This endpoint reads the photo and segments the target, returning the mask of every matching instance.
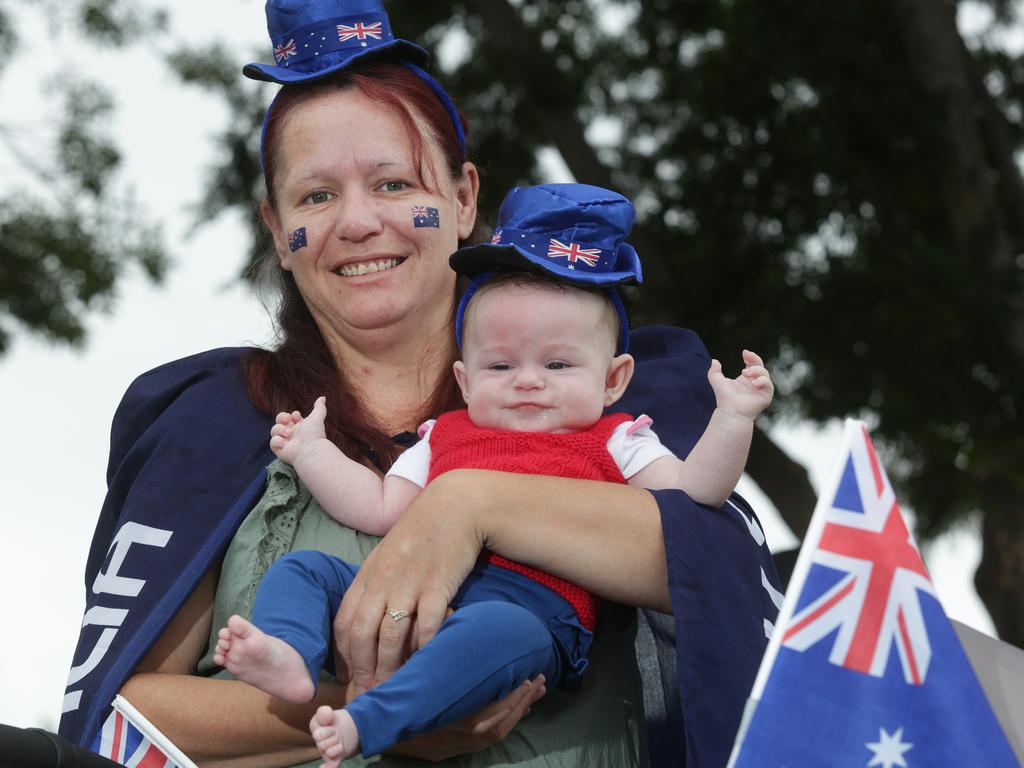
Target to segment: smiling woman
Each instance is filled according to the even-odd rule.
[[[285,172],[275,179],[274,203],[266,202],[262,210],[274,238],[281,266],[290,273],[323,335],[339,360],[350,361],[350,351],[366,349],[367,333],[386,329],[388,339],[373,338],[372,345],[387,345],[399,358],[410,359],[409,350],[422,349],[423,329],[443,329],[451,316],[455,292],[455,274],[447,268],[447,255],[473,231],[478,183],[475,167],[465,162],[453,178],[448,172],[435,142],[425,143],[417,154],[412,138],[413,132],[390,105],[373,100],[354,81],[342,81],[290,108],[279,138],[277,121],[268,128],[268,145]],[[437,209],[438,228],[415,226],[412,208]],[[292,252],[284,234],[300,225],[306,230],[307,247]],[[345,141],[323,141],[324,134],[348,137]],[[413,74],[397,71],[411,82],[419,82]]]
[[[398,386],[417,389],[407,399],[442,409],[458,402],[457,390],[447,371],[454,357],[448,336],[456,295],[456,274],[446,267],[448,254],[474,234],[478,177],[475,167],[466,161],[448,113],[424,81],[403,66],[372,63],[330,79],[284,89],[275,100],[266,123],[264,151],[268,196],[261,209],[275,240],[276,257],[265,260],[263,274],[285,297],[278,319],[286,341],[275,353],[256,353],[247,364],[255,403],[270,413],[289,411],[324,394],[333,402],[352,402],[352,408],[330,410],[327,431],[348,453],[360,450],[346,435],[359,435],[358,442],[386,460],[398,453],[391,434],[415,429],[420,413],[394,412]],[[382,406],[369,408],[387,415],[385,423],[372,425],[358,419],[359,407],[347,393],[351,384],[370,399],[383,398]],[[287,358],[311,353],[306,343],[287,344],[289,334],[318,341],[318,364]],[[437,227],[418,227],[412,210],[421,206],[436,211]],[[306,231],[306,247],[292,252],[283,233],[300,226]],[[381,364],[381,357],[418,370],[411,376]]]
[[[422,69],[424,51],[393,36],[381,5],[371,0],[268,0],[267,13],[276,65],[248,65],[246,74],[284,84],[268,112],[262,150],[268,197],[261,207],[275,244],[263,270],[280,289],[277,344],[271,349],[221,349],[172,362],[141,376],[128,390],[114,419],[108,493],[87,563],[89,597],[60,732],[83,744],[101,744],[113,694],[119,691],[193,759],[207,766],[269,767],[317,759],[308,724],[320,704],[337,710],[400,672],[407,658],[447,626],[446,615],[485,546],[498,556],[543,569],[604,599],[666,611],[675,605],[687,624],[679,682],[687,687],[685,747],[695,762],[723,763],[764,641],[764,621],[775,613],[763,583],[773,571],[767,549],[750,539],[748,513],[702,508],[680,491],[657,494],[618,483],[459,468],[431,481],[381,541],[331,519],[290,467],[274,460],[267,441],[276,414],[307,407],[323,394],[330,404],[324,437],[375,482],[416,439],[420,423],[463,404],[451,367],[457,356],[455,316],[464,282],[449,267],[448,258],[461,244],[482,243],[476,224],[477,172],[467,157],[463,122],[447,94]],[[632,648],[631,612],[607,611],[588,655],[593,669],[576,693],[546,691],[540,679],[512,678],[513,692],[458,723],[395,745],[393,752],[440,760],[459,755],[462,765],[642,766],[643,708]],[[333,623],[334,659],[329,655],[312,701],[289,703],[234,678],[216,659],[217,631],[234,614],[249,615],[258,583],[272,563],[301,548],[324,551],[361,566]],[[714,410],[706,353],[692,332],[648,328],[632,335],[637,369],[625,410],[652,413],[677,455],[689,453]],[[597,246],[567,239],[561,256],[590,262]],[[636,254],[624,243],[609,252],[638,277]],[[632,226],[632,205],[615,195],[623,219],[618,231]],[[671,594],[666,553],[677,563],[671,583],[688,586]]]

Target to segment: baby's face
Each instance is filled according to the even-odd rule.
[[[477,427],[514,431],[554,433],[579,431],[593,425],[616,397],[608,393],[608,378],[612,367],[615,348],[615,331],[609,327],[601,297],[575,290],[558,290],[509,282],[484,292],[475,299],[466,318],[463,342],[464,359],[455,367],[471,419]]]

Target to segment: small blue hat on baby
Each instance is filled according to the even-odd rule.
[[[251,79],[274,82],[284,85],[309,82],[343,70],[358,62],[373,59],[391,60],[403,64],[427,83],[444,106],[454,124],[460,145],[465,153],[465,136],[456,107],[442,86],[423,69],[430,57],[426,50],[409,41],[394,37],[388,16],[379,0],[267,0],[265,8],[274,64],[251,63],[243,67],[243,74]]]
[[[642,271],[636,250],[625,241],[635,221],[635,209],[627,198],[615,192],[591,185],[568,183],[515,188],[508,193],[499,210],[498,223],[491,242],[461,248],[450,257],[450,265],[457,272],[474,278],[462,298],[456,316],[456,336],[461,348],[464,311],[476,290],[498,271],[526,271],[550,276],[561,282],[587,287],[605,287],[619,314],[620,328],[619,353],[628,349],[628,322],[624,306],[615,286],[642,283]]]

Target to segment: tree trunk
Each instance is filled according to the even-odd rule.
[[[746,471],[773,503],[786,523],[798,539],[802,540],[807,530],[817,499],[806,468],[791,458],[760,428],[755,428]]]
[[[961,258],[1013,280],[1014,239],[1019,240],[1019,228],[1024,220],[1024,183],[1014,157],[1005,118],[988,92],[978,68],[956,27],[956,3],[952,0],[895,0],[894,7],[902,17],[908,52],[919,85],[941,104],[947,143],[947,161],[944,187],[947,215]],[[1024,494],[1020,491],[1019,467],[1002,465],[997,473],[977,478],[984,516],[982,526],[983,559],[975,575],[975,585],[991,616],[1001,638],[1016,645],[1024,645],[1024,615],[1020,585],[1024,582],[1024,524],[1016,513],[1024,507]],[[1017,295],[1010,300],[1007,347],[1019,363],[1024,359],[1024,296]],[[981,428],[973,439],[998,445],[1001,438]]]
[[[1008,481],[993,479],[986,483],[986,509],[1005,511],[1001,514],[985,514],[982,523],[982,558],[974,578],[975,586],[1003,640],[1019,647],[1024,647],[1024,613],[1021,609],[1021,586],[1024,582],[1024,520],[1019,512],[1024,506],[1024,495]]]

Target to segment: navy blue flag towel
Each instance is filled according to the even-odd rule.
[[[751,694],[728,768],[776,768],[800,766],[922,768],[937,766],[979,766],[1005,768],[1019,765],[949,620],[946,616],[863,423],[848,420],[842,450],[830,483],[822,490],[770,643]]]

